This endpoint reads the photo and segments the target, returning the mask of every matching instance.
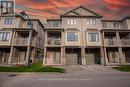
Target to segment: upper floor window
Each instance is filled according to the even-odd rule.
[[[10,37],[10,32],[0,32],[0,41],[9,41]]]
[[[114,22],[113,24],[114,28],[119,28],[119,23],[118,22]]]
[[[98,33],[88,33],[88,41],[91,42],[99,42],[99,37]]]
[[[33,28],[31,27],[33,27],[33,23],[30,21],[27,22],[27,27]]]
[[[107,28],[107,22],[102,22],[102,26],[103,28]]]
[[[87,18],[87,24],[90,25],[96,25],[96,18]]]
[[[13,22],[14,18],[5,18],[4,23],[4,25],[9,25],[13,24]]]
[[[59,27],[60,25],[60,21],[53,21],[53,27]]]
[[[71,18],[69,19],[68,20],[68,24],[71,25],[76,25],[76,19],[72,18]]]
[[[67,41],[71,41],[74,42],[78,41],[78,33],[76,32],[67,32]]]

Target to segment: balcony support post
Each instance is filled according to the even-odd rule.
[[[47,49],[48,48],[44,47],[44,55],[43,62],[43,66],[46,65],[46,59]]]
[[[120,37],[119,32],[116,32],[117,41],[117,45],[121,45]]]
[[[104,65],[104,59],[105,57],[103,47],[100,47],[100,59],[101,65]]]
[[[47,31],[45,31],[45,45],[49,44],[48,43],[48,38]]]
[[[65,47],[61,47],[61,64],[64,65],[65,65]]]
[[[105,46],[104,49],[104,54],[105,56],[104,61],[105,65],[108,65],[108,61],[107,50]]]
[[[119,58],[120,64],[121,64],[126,62],[125,57],[124,59],[122,48],[120,47],[118,48],[119,52],[119,56],[120,60]]]
[[[12,60],[13,52],[14,47],[12,46],[11,45],[10,56],[9,54],[8,64],[11,64]]]
[[[11,40],[10,44],[11,42],[11,48],[9,57],[8,62],[8,64],[11,64],[12,60],[14,47],[13,47],[15,39],[16,33],[16,31],[13,31]]]
[[[32,37],[32,29],[31,31],[30,29],[29,34],[28,47],[27,48],[26,59],[27,65],[30,66],[30,61],[31,57],[30,59],[31,55],[31,49]]]
[[[86,61],[85,54],[85,47],[81,47],[81,55],[82,65],[86,65]]]

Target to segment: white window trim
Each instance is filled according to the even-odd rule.
[[[100,33],[98,32],[86,32],[87,42],[94,43],[99,43],[100,41]],[[93,33],[94,33],[98,35],[98,37],[96,37],[97,41],[90,41],[89,38],[92,38],[88,35],[92,33]]]
[[[75,43],[76,42],[76,43],[79,42],[79,32],[75,31],[67,31],[66,34],[66,42],[68,42]],[[67,34],[70,32],[72,32],[76,33],[78,38],[77,41],[70,41],[67,40],[68,36]]]
[[[2,36],[0,38],[0,42],[6,42],[10,41],[11,37],[11,32],[8,32],[4,31],[6,32],[0,32],[1,33],[2,33]]]
[[[6,25],[12,25],[14,21],[14,18],[10,17],[12,18],[7,17],[5,18],[4,19],[3,24]],[[8,19],[8,20],[7,21],[7,19]]]
[[[97,25],[97,21],[96,18],[89,18],[85,19],[87,20],[87,25],[92,26],[96,26]]]
[[[77,20],[74,18],[69,18],[67,19],[68,23],[66,24],[71,25],[76,25],[77,24]]]
[[[121,28],[120,27],[120,24],[117,22],[113,22],[113,27],[117,29]],[[117,24],[117,26],[114,26],[114,24]]]

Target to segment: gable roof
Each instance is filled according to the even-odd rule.
[[[124,17],[121,21],[125,20],[126,19],[130,19],[130,16],[125,16],[127,17]]]
[[[70,14],[68,13],[73,13],[77,15],[81,15],[73,10],[71,11],[70,11],[64,14],[65,15]]]
[[[82,6],[80,6],[76,8],[60,16],[63,17],[91,17],[89,16],[94,17],[102,17],[102,16],[86,8]],[[83,15],[76,11],[76,10],[80,9],[81,8],[87,11],[88,12],[92,13],[94,15]],[[76,15],[67,15],[71,13],[74,13]]]

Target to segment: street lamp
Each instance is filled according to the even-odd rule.
[[[28,21],[29,19],[29,24],[31,28],[33,28],[33,24],[29,17],[25,12],[26,11],[23,11],[19,13],[24,17],[27,17]],[[30,58],[30,52],[29,53],[28,66],[30,67],[31,62],[32,62]],[[30,45],[28,49],[29,49],[29,52],[31,48],[30,49]],[[30,41],[31,41],[31,37],[30,36]],[[31,43],[31,42],[30,42],[30,43]]]

